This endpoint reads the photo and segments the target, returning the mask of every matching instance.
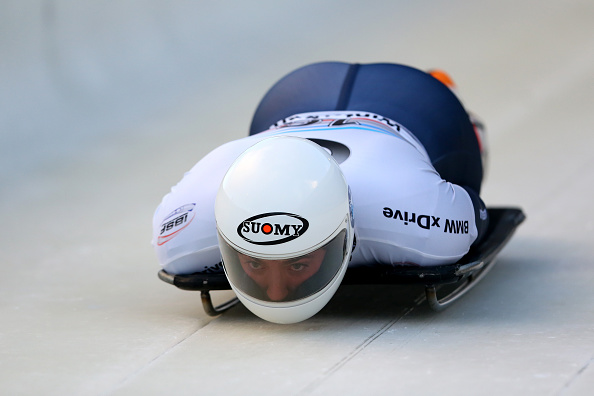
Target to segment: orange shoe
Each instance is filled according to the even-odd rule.
[[[453,80],[449,75],[449,74],[444,71],[440,69],[433,69],[429,71],[429,74],[453,90],[456,90],[456,86]]]

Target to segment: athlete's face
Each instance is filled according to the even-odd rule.
[[[272,260],[256,259],[239,253],[239,259],[243,269],[249,277],[255,281],[267,294],[268,298],[273,301],[281,301],[287,298],[295,289],[312,276],[317,273],[324,259],[326,253],[325,249],[319,249],[309,254],[295,259],[279,260]]]

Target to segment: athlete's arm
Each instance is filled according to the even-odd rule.
[[[461,186],[469,195],[473,205],[474,209],[475,218],[475,222],[478,234],[477,237],[473,243],[473,246],[477,244],[482,240],[486,233],[488,225],[488,215],[487,211],[486,206],[480,197],[472,188],[465,186]]]

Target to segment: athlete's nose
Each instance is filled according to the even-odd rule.
[[[274,270],[270,272],[268,281],[267,294],[270,300],[275,301],[280,301],[286,298],[289,293],[286,282],[281,272],[282,271]]]

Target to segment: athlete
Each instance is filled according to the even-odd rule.
[[[382,264],[432,266],[456,262],[485,234],[488,220],[486,208],[479,196],[483,174],[482,126],[471,118],[457,97],[451,79],[441,71],[426,72],[399,64],[355,64],[324,62],[303,67],[284,77],[269,90],[255,112],[249,136],[220,146],[199,161],[163,199],[153,217],[153,243],[163,269],[169,274],[186,274],[224,271],[239,300],[255,314],[266,320],[279,323],[293,323],[312,317],[331,299],[349,266]]]

